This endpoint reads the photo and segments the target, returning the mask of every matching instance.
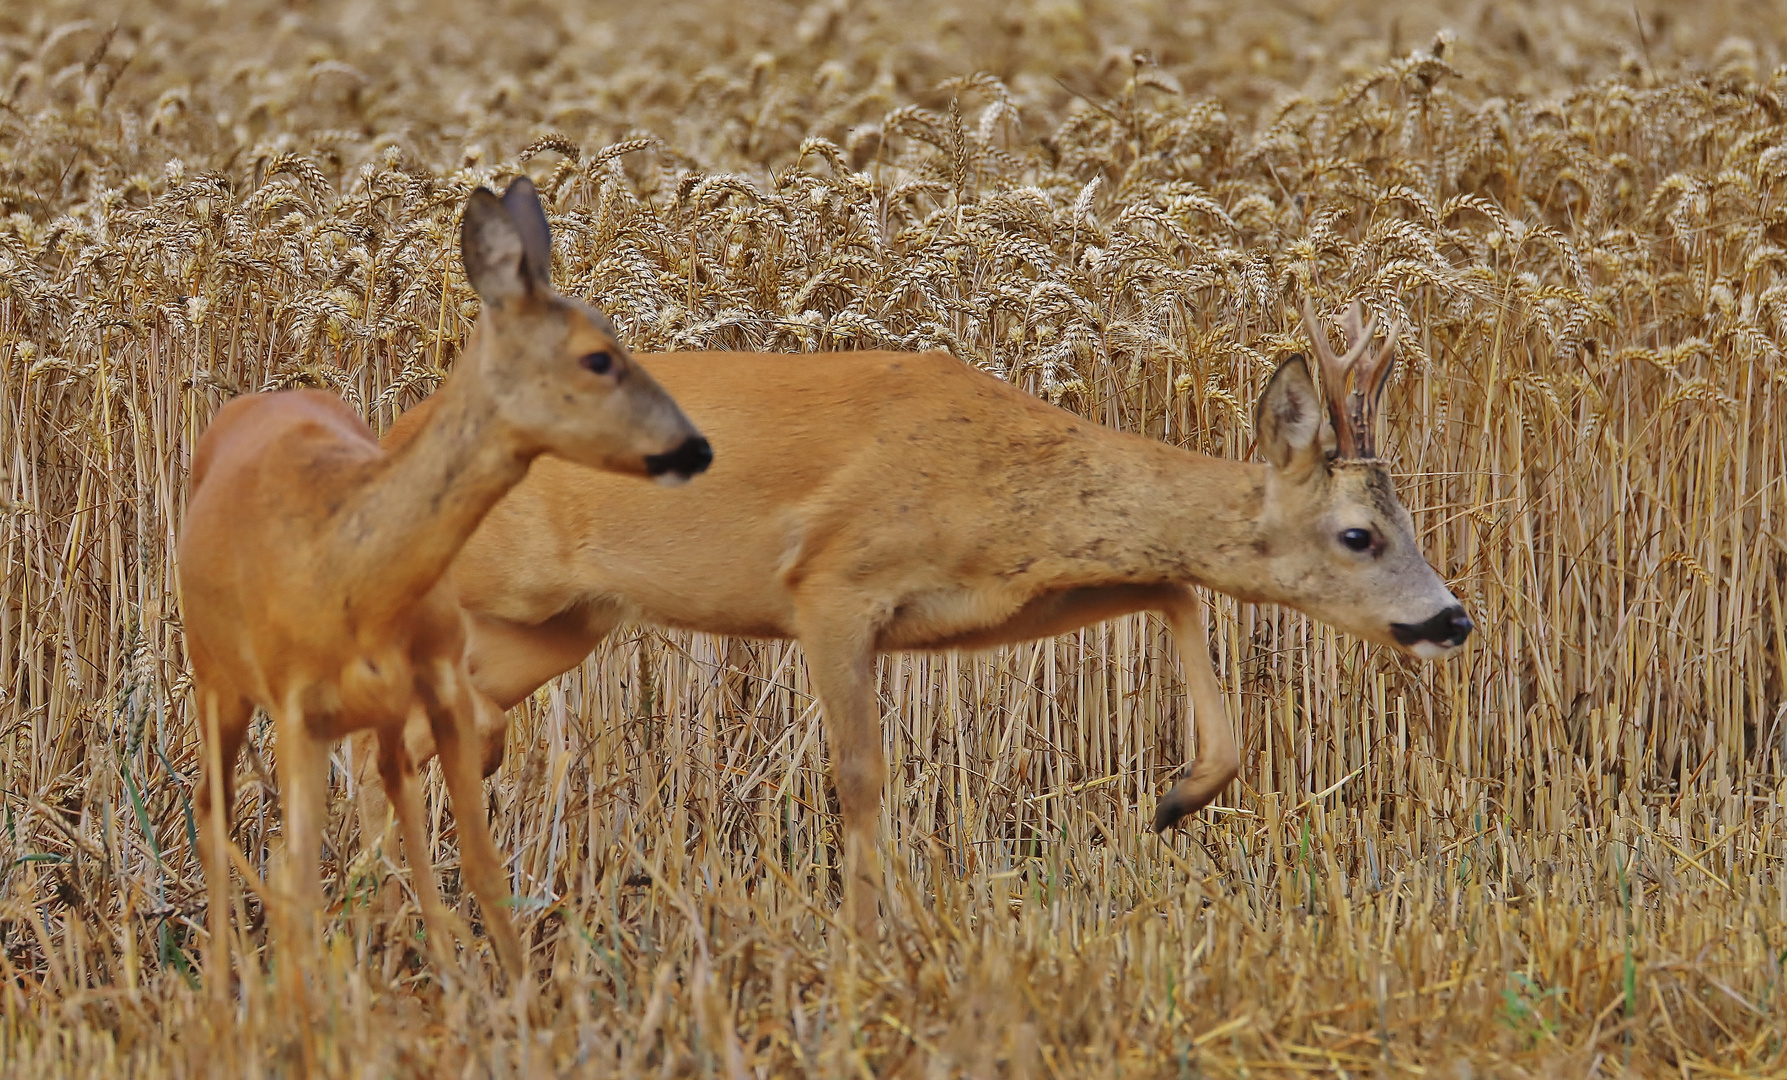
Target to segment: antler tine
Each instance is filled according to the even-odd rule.
[[[1337,357],[1329,345],[1325,332],[1316,317],[1311,301],[1305,295],[1302,306],[1303,322],[1316,357],[1325,400],[1336,439],[1337,454],[1341,457],[1355,457],[1357,452],[1354,430],[1348,419],[1345,407],[1349,369],[1357,357],[1356,351],[1350,351],[1345,358]]]
[[[1370,407],[1363,392],[1364,384],[1370,373],[1361,361],[1366,361],[1366,355],[1377,324],[1375,313],[1361,325],[1363,305],[1355,300],[1348,308],[1343,319],[1343,328],[1347,335],[1347,350],[1338,363],[1341,373],[1341,393],[1338,398],[1348,432],[1348,436],[1337,440],[1342,458],[1370,458],[1374,456],[1374,431],[1370,415]]]
[[[1375,313],[1361,326],[1362,303],[1355,301],[1349,308],[1343,320],[1343,328],[1347,335],[1347,353],[1341,358],[1345,368],[1351,369],[1364,354],[1376,329],[1377,319]]]
[[[1347,307],[1342,315],[1341,324],[1348,356],[1356,354],[1357,350],[1356,346],[1360,338],[1361,322],[1361,305],[1356,301]]]
[[[1325,335],[1320,332],[1320,325],[1316,317],[1310,299],[1306,296],[1303,300],[1301,308],[1302,320],[1306,331],[1310,337],[1312,349],[1316,354],[1318,365],[1325,368],[1335,359]]]
[[[1358,373],[1360,417],[1360,448],[1365,457],[1375,457],[1376,418],[1383,392],[1394,366],[1400,327],[1393,322],[1389,325],[1383,345],[1374,351]]]

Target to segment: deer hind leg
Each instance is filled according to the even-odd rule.
[[[383,787],[395,808],[405,862],[410,868],[413,887],[422,911],[430,951],[443,969],[451,964],[453,955],[452,939],[459,935],[469,942],[469,931],[442,901],[430,845],[417,770],[406,746],[406,741],[398,732],[384,732],[378,738],[378,767]]]
[[[511,897],[487,820],[475,728],[476,694],[465,677],[463,665],[440,661],[434,674],[436,684],[424,687],[424,698],[457,823],[463,872],[483,912],[484,920],[500,962],[512,983],[518,982],[525,971],[525,956],[509,912]]]
[[[393,822],[394,807],[384,775],[385,736],[380,731],[366,730],[350,736],[351,754],[354,772],[354,802],[359,824],[358,840],[362,850],[361,858],[370,860],[372,851],[385,841],[387,829]],[[383,875],[380,868],[369,863],[368,869],[381,883]],[[411,716],[412,722],[426,725],[426,717]],[[411,770],[415,771],[417,758],[410,754]],[[377,906],[382,906],[385,893],[381,892]],[[387,913],[394,913],[394,909],[387,908]]]
[[[292,954],[286,965],[294,977],[300,965],[307,966],[314,957],[323,899],[320,876],[321,831],[327,812],[330,740],[315,737],[308,728],[295,691],[274,717],[282,811],[286,840],[281,877],[275,891],[286,908]]]
[[[1171,626],[1185,670],[1197,744],[1197,757],[1179,773],[1179,778],[1159,803],[1153,824],[1154,831],[1164,832],[1214,800],[1239,772],[1240,759],[1234,731],[1210,660],[1208,638],[1203,616],[1203,604],[1188,589],[1181,600],[1162,611]]]
[[[234,791],[234,770],[252,713],[252,704],[229,687],[203,677],[195,679],[195,695],[199,705],[203,770],[196,795],[199,824],[199,853],[208,891],[207,921],[209,934],[205,975],[214,996],[220,999],[228,997],[230,946],[230,861],[227,850]]]
[[[369,846],[380,841],[388,824],[392,809],[382,786],[384,763],[384,736],[378,730],[363,730],[349,736],[354,774],[355,804],[359,820],[360,844]]]
[[[879,922],[878,909],[883,877],[878,846],[879,813],[887,772],[874,673],[875,652],[865,624],[855,624],[842,633],[810,632],[804,626],[801,637],[810,674],[819,696],[833,763],[834,781],[843,817],[845,845],[844,919],[864,942],[875,941]]]

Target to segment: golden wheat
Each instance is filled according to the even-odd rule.
[[[1446,37],[1426,8],[1333,2],[1320,20],[1280,11],[1036,1],[993,12],[923,2],[890,11],[835,0],[573,13],[533,4],[172,4],[156,16],[55,2],[0,16],[0,587],[1,1067],[8,1076],[290,1074],[309,1051],[333,1075],[478,1075],[1781,1075],[1787,1071],[1787,785],[1787,72],[1767,5],[1717,1],[1675,20],[1611,2],[1549,12],[1483,2]],[[1298,344],[1294,299],[1356,297],[1407,326],[1388,439],[1427,547],[1484,630],[1463,659],[1420,668],[1284,612],[1219,602],[1215,647],[1247,748],[1234,797],[1166,845],[1146,833],[1154,796],[1186,752],[1182,693],[1159,624],[1136,618],[988,656],[890,657],[881,676],[893,776],[884,823],[897,888],[882,950],[845,950],[831,925],[837,852],[817,711],[795,648],[644,630],[620,638],[520,709],[492,808],[541,977],[524,1005],[497,998],[485,958],[445,986],[387,908],[407,895],[344,808],[327,833],[335,937],[321,978],[337,1007],[303,1029],[255,982],[231,1016],[209,1014],[191,979],[203,915],[189,798],[198,766],[170,560],[192,440],[229,394],[298,384],[332,388],[381,426],[436,385],[476,314],[452,237],[467,192],[527,170],[552,209],[560,286],[603,307],[638,349],[940,348],[1101,422],[1235,457],[1248,451],[1251,404],[1277,356]],[[264,727],[254,732],[237,837],[258,867],[277,838]],[[433,783],[439,861],[457,892],[455,846]]]

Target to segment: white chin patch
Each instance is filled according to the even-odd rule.
[[[660,474],[653,478],[655,483],[664,487],[671,488],[683,486],[689,482],[689,477],[673,471],[669,471]]]
[[[1410,651],[1417,657],[1424,660],[1433,660],[1442,658],[1452,652],[1454,648],[1428,641],[1423,641],[1410,646]]]

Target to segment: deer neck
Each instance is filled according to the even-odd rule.
[[[375,622],[399,617],[436,585],[485,515],[508,490],[522,480],[538,450],[521,443],[496,417],[494,407],[476,374],[474,356],[467,354],[439,390],[426,422],[410,441],[380,460],[378,469],[341,516],[335,554],[343,570],[336,578],[348,586],[348,603],[363,618]]]
[[[1193,583],[1247,599],[1260,599],[1266,585],[1267,524],[1262,518],[1269,471],[1266,466],[1216,458],[1162,445],[1144,461],[1117,461],[1100,484],[1079,484],[1075,497],[1085,505],[1086,513],[1061,519],[1074,535],[1058,537],[1056,550],[1070,553],[1078,574],[1137,584]]]

